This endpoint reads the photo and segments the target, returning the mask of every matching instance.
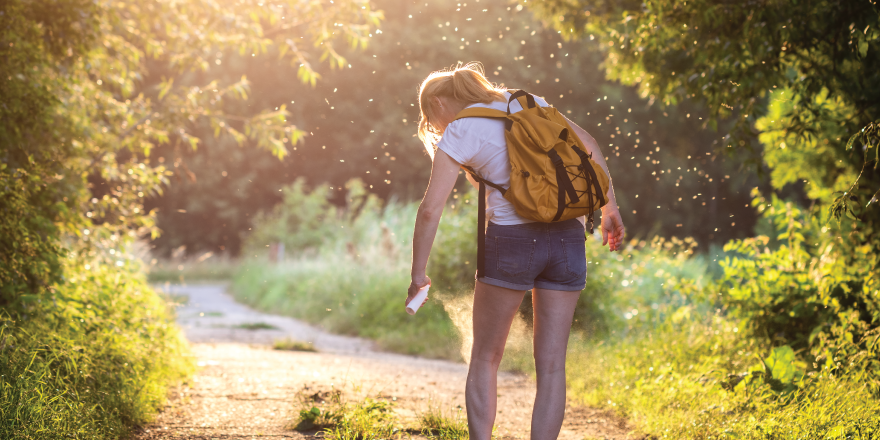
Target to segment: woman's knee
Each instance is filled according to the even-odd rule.
[[[540,354],[536,352],[534,356],[535,361],[536,373],[541,374],[547,374],[565,370],[565,353],[559,354]]]
[[[480,350],[475,347],[472,351],[471,358],[471,364],[475,361],[484,362],[497,369],[499,366],[503,357],[503,349],[501,350],[494,349]]]

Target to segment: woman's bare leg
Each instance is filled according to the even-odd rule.
[[[474,339],[466,386],[466,400],[469,434],[471,440],[490,440],[495,419],[497,399],[497,373],[502,357],[511,324],[524,295],[524,291],[513,290],[490,285],[476,281],[473,312],[473,327]]]
[[[533,289],[534,325],[534,352],[537,381],[537,392],[532,416],[531,431],[531,440],[555,440],[558,436],[563,422],[566,400],[566,387],[565,366],[566,352],[573,315],[580,292]]]

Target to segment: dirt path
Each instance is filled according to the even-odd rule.
[[[295,395],[305,387],[312,391],[339,389],[349,398],[368,396],[390,399],[396,403],[395,410],[406,423],[416,426],[416,414],[425,410],[432,404],[451,414],[463,403],[467,365],[376,351],[370,342],[362,339],[329,334],[295,319],[261,313],[235,302],[222,285],[199,285],[195,286],[165,286],[173,294],[185,297],[185,304],[178,309],[178,320],[190,342],[200,368],[189,384],[176,390],[168,405],[155,422],[144,428],[134,437],[140,440],[155,439],[249,439],[262,436],[286,439],[302,439],[314,437],[285,428],[295,416]],[[525,376],[503,372],[499,377],[499,411],[496,421],[498,436],[509,438],[528,438],[531,407],[535,393],[535,383]],[[631,439],[619,420],[601,411],[580,407],[568,407],[560,439]],[[318,353],[271,350],[271,342],[284,337],[313,342]],[[275,328],[250,330],[238,326],[261,323]]]

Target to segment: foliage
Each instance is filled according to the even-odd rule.
[[[144,198],[161,192],[175,167],[151,160],[151,152],[160,145],[194,149],[204,131],[238,144],[250,142],[281,157],[304,133],[287,123],[284,106],[273,110],[233,108],[248,96],[249,82],[243,77],[221,82],[211,70],[229,53],[276,56],[298,65],[301,81],[313,83],[317,77],[315,55],[328,59],[332,67],[344,62],[334,48],[335,41],[361,48],[382,15],[363,1],[291,1],[264,6],[261,2],[201,2],[124,1],[108,3],[67,0],[57,2],[13,0],[5,3],[0,18],[0,96],[0,242],[0,309],[5,321],[0,359],[4,373],[1,403],[3,438],[123,437],[134,425],[145,422],[164,398],[166,386],[189,371],[184,346],[163,301],[146,284],[130,257],[134,238],[158,234],[152,213],[144,208]],[[158,68],[164,78],[149,75]]]
[[[395,438],[400,429],[396,422],[392,402],[368,397],[361,401],[351,402],[344,398],[341,391],[319,392],[312,394],[303,389],[298,396],[298,418],[293,427],[299,431],[306,431],[316,429],[322,430],[325,438],[337,440],[350,440],[361,439],[365,440]]]
[[[814,358],[849,357],[872,347],[871,335],[877,332],[877,323],[880,318],[880,305],[877,301],[878,287],[873,267],[847,262],[862,259],[871,251],[868,245],[853,249],[848,241],[834,235],[833,229],[823,225],[819,219],[789,202],[783,202],[774,196],[767,200],[756,192],[753,204],[774,230],[772,250],[768,247],[772,238],[764,236],[730,242],[724,249],[739,254],[722,262],[724,274],[710,290],[719,294],[710,296],[737,316],[742,317],[753,332],[779,344],[789,344],[799,349],[809,349]],[[863,255],[851,255],[852,250]]]
[[[47,263],[23,264],[13,257],[3,274],[6,301],[20,294],[20,284],[35,289],[58,279],[57,260],[63,252],[53,237],[86,235],[89,222],[122,237],[157,231],[143,209],[143,196],[160,192],[166,180],[166,166],[149,162],[150,151],[160,144],[196,146],[199,139],[193,135],[193,129],[207,123],[217,136],[226,136],[241,144],[246,138],[282,157],[286,152],[285,143],[295,143],[303,132],[285,124],[285,108],[249,115],[229,113],[225,103],[247,98],[247,79],[223,84],[210,79],[210,62],[219,65],[223,53],[265,54],[277,46],[277,54],[298,61],[302,80],[313,81],[317,76],[308,60],[309,52],[300,50],[292,38],[317,43],[323,56],[331,58],[333,64],[342,63],[331,43],[340,38],[355,46],[364,44],[366,35],[382,15],[358,0],[349,0],[325,6],[320,2],[294,2],[266,7],[254,4],[131,2],[104,4],[69,1],[45,15],[42,3],[13,2],[3,18],[5,22],[3,52],[13,62],[4,65],[4,95],[10,102],[3,111],[3,181],[22,179],[21,184],[3,189],[4,212],[29,214],[16,223],[4,219],[4,231],[10,231],[9,246],[18,255]],[[199,71],[207,81],[191,87],[174,86],[173,78],[160,82],[146,78],[147,62],[168,66],[169,72]],[[13,197],[12,189],[24,193]]]
[[[39,291],[60,277],[62,248],[56,239],[60,228],[74,229],[82,223],[72,210],[75,206],[69,183],[63,180],[68,174],[63,159],[72,153],[70,143],[56,142],[70,129],[69,124],[58,124],[55,115],[58,95],[67,83],[55,72],[71,68],[71,58],[83,54],[94,41],[97,24],[92,15],[94,7],[89,1],[64,1],[53,7],[44,2],[7,2],[0,18],[0,55],[5,60],[0,67],[0,94],[5,98],[0,113],[0,206],[4,215],[0,216],[0,294],[0,305],[7,305],[23,292],[33,293]],[[30,145],[52,146],[56,148],[26,148]]]
[[[667,312],[671,318],[660,321],[648,331],[636,333],[600,344],[590,341],[576,341],[567,365],[570,395],[584,403],[610,408],[632,421],[640,431],[661,438],[722,438],[767,439],[840,438],[867,439],[876,436],[880,427],[880,404],[876,392],[876,383],[866,383],[864,356],[837,359],[846,369],[837,371],[831,362],[810,365],[797,358],[791,348],[786,346],[771,349],[739,322],[715,313],[705,317],[680,312],[674,307]]]
[[[793,95],[810,98],[828,89],[832,97],[841,99],[856,109],[857,119],[846,121],[850,128],[874,119],[880,101],[877,68],[880,63],[880,31],[876,28],[880,17],[880,8],[872,1],[839,2],[822,0],[797,2],[717,3],[701,0],[684,3],[665,0],[654,0],[646,2],[627,1],[623,2],[548,1],[525,4],[548,24],[569,38],[598,38],[606,55],[606,74],[610,78],[637,85],[642,95],[667,104],[676,104],[691,98],[704,101],[712,116],[709,121],[737,115],[733,132],[736,146],[746,146],[745,137],[754,122],[765,113],[766,97],[778,87],[791,88]],[[785,128],[798,135],[815,130],[808,121],[796,121]],[[806,103],[796,117],[818,110]]]
[[[858,176],[846,192],[835,198],[831,205],[830,212],[830,216],[836,219],[839,223],[844,214],[849,218],[853,220],[857,220],[857,211],[863,211],[858,203],[860,198],[855,195],[851,194],[857,187],[862,176],[871,162],[874,162],[873,170],[876,171],[880,165],[880,120],[868,124],[856,133],[851,136],[846,145],[846,150],[849,151],[857,146],[861,146],[864,152],[864,162]],[[880,201],[880,189],[878,189],[868,201],[864,208],[868,208],[871,204]],[[870,153],[873,148],[874,152],[874,158],[870,159]],[[856,209],[851,208],[852,202],[856,202]]]
[[[870,438],[880,431],[878,362],[880,331],[876,326],[878,305],[873,294],[859,290],[871,284],[871,267],[847,264],[849,242],[809,211],[775,197],[765,198],[755,189],[753,207],[764,216],[757,228],[769,234],[730,242],[724,249],[730,255],[720,263],[722,271],[718,278],[701,286],[679,277],[669,280],[656,308],[632,331],[618,338],[580,342],[569,364],[569,388],[587,403],[611,407],[635,422],[643,432],[670,438]],[[588,359],[599,359],[587,367]]]
[[[343,228],[346,223],[350,223],[351,218],[359,212],[362,204],[368,203],[363,212],[374,212],[377,201],[375,196],[367,196],[360,181],[352,181],[347,202],[351,204],[346,212],[348,219],[340,219],[341,212],[329,202],[328,197],[330,189],[326,186],[320,186],[310,193],[305,192],[305,183],[303,179],[299,179],[283,190],[284,200],[267,213],[256,215],[254,221],[255,231],[247,238],[251,247],[275,243],[283,243],[287,249],[297,250],[314,248],[322,244],[328,236],[333,236],[336,229]],[[365,221],[374,220],[365,218]]]
[[[790,186],[805,193],[811,206],[806,210],[772,196],[769,201],[756,196],[754,205],[772,231],[768,236],[732,241],[725,249],[741,254],[726,260],[722,277],[706,298],[746,320],[749,330],[775,344],[810,350],[812,357],[849,356],[866,349],[880,320],[876,299],[880,283],[880,210],[870,202],[878,189],[876,122],[880,103],[880,7],[873,1],[834,2],[830,1],[720,3],[708,1],[673,2],[656,0],[645,2],[591,2],[547,1],[528,4],[541,18],[568,37],[597,37],[606,56],[606,76],[638,87],[642,95],[671,106],[690,100],[701,102],[711,111],[708,125],[729,117],[735,121],[721,144],[731,151],[748,149],[755,153],[748,160],[769,166],[771,183],[776,192]]]
[[[47,295],[26,301],[23,314],[16,315],[3,311],[0,332],[0,437],[10,439],[53,439],[62,438],[107,439],[126,438],[134,425],[146,422],[160,408],[166,397],[167,387],[191,373],[194,365],[182,335],[173,322],[173,315],[166,304],[147,284],[136,262],[115,259],[108,261],[75,259],[65,261],[66,282],[51,286]],[[70,267],[87,264],[86,269]]]
[[[462,409],[460,406],[453,410],[454,414],[450,414],[443,411],[441,407],[430,404],[427,410],[418,414],[420,428],[420,433],[430,439],[447,440],[468,439],[469,437],[467,422],[462,413]]]
[[[167,164],[176,163],[180,182],[148,202],[148,207],[159,209],[157,221],[164,234],[152,242],[159,253],[166,256],[184,244],[190,256],[206,252],[240,254],[242,240],[249,234],[256,213],[281,202],[284,194],[278,190],[302,177],[311,186],[329,185],[331,204],[345,205],[345,182],[356,176],[382,200],[413,201],[423,196],[431,164],[415,134],[418,115],[417,86],[430,72],[462,61],[481,60],[491,80],[541,95],[592,134],[605,153],[614,177],[618,198],[630,236],[648,240],[655,235],[695,238],[700,244],[719,243],[749,235],[757,215],[747,207],[750,200],[747,189],[759,184],[753,173],[738,170],[739,162],[711,152],[718,135],[701,127],[707,115],[697,104],[662,109],[639,97],[637,89],[605,80],[599,67],[602,61],[595,40],[567,44],[556,31],[544,29],[526,9],[520,10],[506,0],[482,0],[478,2],[406,2],[379,0],[374,5],[386,11],[387,18],[370,37],[367,49],[344,54],[351,67],[326,72],[313,90],[289,86],[294,73],[287,62],[236,56],[224,57],[219,74],[234,80],[244,75],[252,82],[249,104],[267,109],[285,105],[291,116],[286,118],[308,134],[281,162],[257,148],[243,149],[228,140],[203,139],[211,147],[192,150],[167,146],[152,152]],[[463,193],[469,185],[461,178],[456,188]],[[184,169],[196,176],[194,182]]]
[[[287,204],[279,205],[258,220],[254,233],[246,244],[248,255],[235,275],[233,289],[236,298],[255,307],[294,316],[318,324],[338,333],[358,335],[375,340],[383,347],[400,352],[440,357],[455,357],[458,349],[454,346],[454,329],[439,304],[430,303],[420,310],[417,319],[403,313],[404,297],[399,295],[409,283],[408,273],[409,255],[405,250],[411,241],[416,206],[390,203],[383,207],[374,196],[366,193],[360,181],[350,181],[346,209],[326,204],[326,189],[317,188],[309,193],[302,184],[295,184],[285,188]],[[285,250],[288,259],[272,264],[266,260],[267,240],[278,240],[290,244]],[[302,220],[320,218],[323,226],[316,230],[301,227]],[[295,217],[287,215],[298,211]]]

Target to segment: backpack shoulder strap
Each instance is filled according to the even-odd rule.
[[[501,119],[507,119],[507,114],[503,111],[482,107],[472,107],[470,108],[466,108],[464,109],[456,115],[455,120],[470,117],[494,118]]]

